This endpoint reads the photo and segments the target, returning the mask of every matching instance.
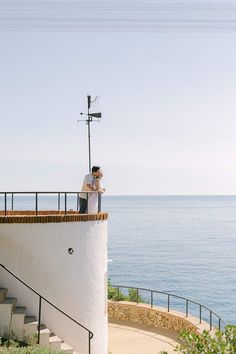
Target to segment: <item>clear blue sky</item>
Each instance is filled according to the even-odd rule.
[[[101,124],[94,123],[92,127],[92,158],[94,164],[101,164],[105,173],[104,183],[109,194],[236,194],[236,106],[235,102],[236,80],[236,34],[230,33],[115,33],[5,32],[1,31],[0,36],[0,118],[1,122],[0,157],[1,168],[0,183],[2,191],[21,190],[80,190],[83,176],[87,171],[87,127],[82,123],[78,124],[79,112],[86,111],[87,93],[101,98],[92,110],[103,113]]]

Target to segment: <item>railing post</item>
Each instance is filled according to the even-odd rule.
[[[139,296],[139,290],[137,287],[136,292],[136,298],[137,296],[136,301],[138,305],[139,302],[139,298],[138,300]]]
[[[151,308],[153,308],[153,291],[151,289]]]
[[[92,353],[91,352],[91,344],[90,340],[91,342],[90,335],[90,331],[88,334],[89,338],[88,347],[88,354]]]
[[[8,332],[7,347],[8,349],[10,346],[10,344],[12,332],[11,327],[12,329],[12,322],[13,312],[11,311],[10,323],[9,324]]]
[[[40,344],[40,331],[41,327],[40,329],[41,325],[41,310],[42,298],[43,297],[39,296],[39,306],[38,321],[38,335],[37,344]]]
[[[13,212],[14,208],[14,195],[12,192],[11,205],[11,209]]]
[[[188,307],[189,303],[187,299],[186,300],[186,317],[188,317]]]
[[[201,325],[202,319],[202,307],[200,304],[199,313],[200,323]]]
[[[86,195],[87,201],[87,205],[86,214],[88,214],[89,198],[89,194],[87,191]]]
[[[4,193],[4,202],[5,216],[7,215],[7,193]]]
[[[38,214],[38,194],[36,191],[35,196],[35,205],[36,217]]]
[[[88,354],[91,354],[91,339],[93,338],[93,334],[89,331],[89,343]]]
[[[210,311],[210,330],[212,330],[212,311]]]
[[[67,213],[67,193],[65,193],[65,216]]]
[[[79,193],[77,193],[77,212],[79,209]]]
[[[117,301],[119,301],[119,298],[120,290],[118,285],[117,289],[118,297]]]
[[[58,193],[58,211],[60,211],[60,202],[61,196],[60,198],[60,193]]]
[[[221,319],[219,317],[219,321],[218,326],[219,332],[221,329]]]
[[[170,310],[170,295],[168,293],[168,313]]]
[[[101,193],[98,192],[98,213],[102,212],[101,211]]]

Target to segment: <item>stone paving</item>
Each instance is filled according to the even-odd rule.
[[[113,319],[109,319],[109,354],[157,354],[161,351],[166,351],[170,354],[177,354],[174,350],[178,342],[178,335],[176,332],[168,330],[161,328],[154,328],[146,326],[141,325],[127,321],[122,321]]]

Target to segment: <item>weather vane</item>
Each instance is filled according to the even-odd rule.
[[[92,103],[96,102],[97,96],[95,98],[92,102],[91,97],[90,95],[87,95],[88,111],[88,113],[79,113],[82,115],[86,115],[87,117],[86,119],[82,120],[77,120],[78,122],[83,121],[85,121],[88,126],[88,148],[89,166],[89,172],[91,172],[91,137],[90,130],[91,132],[90,123],[92,123],[94,121],[100,122],[99,120],[102,116],[103,115],[99,112],[100,113],[90,113],[91,102]]]

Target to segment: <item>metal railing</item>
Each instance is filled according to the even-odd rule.
[[[1,209],[6,217],[8,211],[12,211],[16,210],[15,208],[16,196],[20,196],[23,197],[27,196],[30,200],[26,201],[29,203],[33,199],[34,207],[29,210],[34,210],[36,217],[40,211],[39,208],[40,196],[57,196],[56,209],[57,211],[64,212],[65,216],[69,210],[68,209],[68,198],[74,196],[75,198],[75,207],[73,210],[79,211],[79,204],[80,194],[82,193],[86,195],[87,203],[87,214],[89,210],[90,196],[93,195],[97,195],[97,212],[100,213],[101,211],[101,197],[102,193],[94,191],[93,192],[83,191],[78,192],[0,192],[0,194],[3,198],[3,204],[2,202],[3,208]]]
[[[5,271],[16,279],[35,294],[39,297],[38,316],[38,323],[37,330],[38,334],[37,341],[38,345],[40,342],[40,337],[41,321],[42,301],[43,300],[44,301],[62,314],[87,332],[88,336],[88,354],[91,354],[91,341],[93,337],[93,332],[67,314],[56,306],[51,302],[45,298],[31,287],[22,280],[3,265],[1,264],[0,263],[0,267],[5,270]]]
[[[226,324],[225,321],[209,308],[197,302],[181,296],[161,291],[154,290],[129,286],[117,285],[108,285],[111,287],[117,289],[117,301],[119,301],[119,298],[122,298],[122,294],[121,290],[127,290],[131,289],[136,291],[133,295],[134,301],[138,304],[143,303],[142,299],[140,295],[141,292],[148,292],[150,300],[150,306],[152,309],[154,305],[157,306],[159,301],[154,301],[154,294],[164,295],[166,298],[165,302],[168,313],[174,308],[171,308],[173,298],[174,299],[178,299],[182,301],[184,305],[184,309],[185,317],[188,318],[190,314],[189,307],[190,303],[191,304],[197,305],[198,309],[198,315],[194,314],[193,316],[199,318],[199,324],[202,324],[203,316],[202,314],[203,310],[206,310],[208,314],[207,319],[204,318],[205,322],[209,321],[209,329],[212,330],[213,328],[213,319],[215,318],[217,321],[217,326],[220,331]],[[145,303],[145,298],[144,301]]]

